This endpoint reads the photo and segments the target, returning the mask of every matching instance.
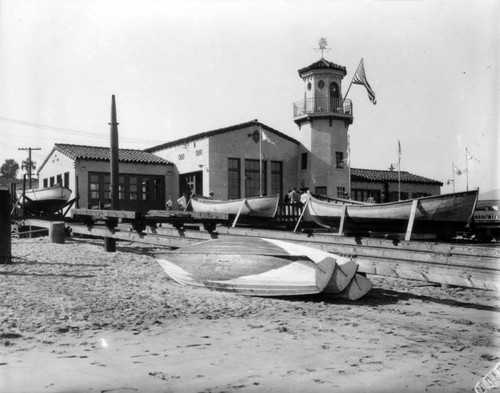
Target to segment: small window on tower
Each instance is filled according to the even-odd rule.
[[[344,168],[344,165],[343,152],[336,152],[336,167],[339,168]]]
[[[301,169],[303,170],[307,169],[308,154],[306,153],[302,153],[301,158]]]

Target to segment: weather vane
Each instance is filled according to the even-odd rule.
[[[327,44],[327,39],[323,37],[322,36],[318,42],[319,48],[313,48],[317,51],[321,51],[321,55],[323,59],[324,57],[324,52],[326,51],[330,51],[330,49],[327,49],[328,43]]]

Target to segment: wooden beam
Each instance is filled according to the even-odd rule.
[[[88,228],[83,225],[70,223],[73,232],[90,235],[171,247],[183,247],[204,240],[217,239],[230,239],[241,240],[245,237],[265,237],[290,241],[313,247],[337,254],[353,256],[359,265],[359,271],[363,273],[389,276],[394,277],[500,291],[500,248],[496,246],[483,247],[448,244],[438,244],[430,242],[398,242],[382,239],[368,239],[340,237],[329,234],[309,235],[284,231],[263,230],[252,228],[232,228],[218,227],[216,232],[211,233],[201,230],[187,230],[180,231],[170,227],[146,228],[146,233],[139,233],[129,230],[120,230],[112,231],[102,226]]]
[[[496,291],[500,291],[500,272],[494,272],[483,269],[470,267],[463,267],[459,269],[455,267],[435,264],[431,264],[419,263],[411,261],[397,261],[386,259],[372,259],[364,257],[355,259],[360,267],[358,271],[369,274],[386,276],[430,282],[483,289]]]
[[[305,205],[303,207],[300,215],[293,232],[295,233],[297,230],[305,212],[309,204],[310,198],[308,198]]]
[[[418,204],[419,204],[419,200],[418,199],[414,199],[412,203],[412,205],[409,219],[405,237],[405,241],[410,241],[413,229],[414,222]]]
[[[337,235],[343,235],[344,231],[344,227],[345,221],[347,214],[347,205],[343,205],[343,207],[339,228]]]
[[[235,218],[232,224],[232,228],[234,228],[236,225],[242,211],[245,205],[247,200],[245,199],[243,199],[243,200]]]

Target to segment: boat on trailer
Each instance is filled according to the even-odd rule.
[[[190,200],[193,211],[207,213],[222,213],[242,216],[247,217],[272,218],[275,216],[278,208],[279,200],[279,195],[263,196],[250,197],[241,199],[219,200],[215,200],[199,196],[193,195]]]
[[[252,296],[295,296],[321,293],[329,286],[334,289],[331,293],[340,293],[348,288],[354,277],[358,266],[353,262],[344,267],[336,262],[335,255],[313,248],[273,239],[243,237],[239,240],[209,240],[166,253],[155,254],[156,259],[168,275],[178,283],[215,290],[232,292]]]
[[[58,211],[64,207],[68,202],[73,190],[69,189],[69,188],[57,185],[57,186],[42,188],[24,190],[20,190],[17,192],[19,204],[24,207],[25,211],[39,213],[37,212],[53,213]]]
[[[374,204],[352,202],[344,200],[332,200],[324,201],[309,195],[305,210],[306,218],[324,227],[339,230],[339,232],[364,233],[373,232],[396,233],[407,232],[410,228],[412,233],[431,234],[442,236],[453,236],[467,225],[472,218],[478,198],[478,190],[452,193],[386,203]]]

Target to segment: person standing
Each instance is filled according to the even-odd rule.
[[[169,196],[169,198],[166,203],[166,210],[173,210],[173,204],[171,196]]]

